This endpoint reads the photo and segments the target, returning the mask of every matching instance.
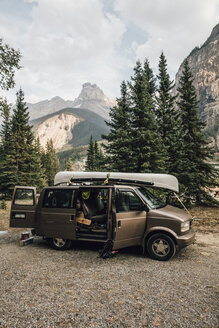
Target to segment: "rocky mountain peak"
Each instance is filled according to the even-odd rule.
[[[79,95],[73,102],[72,107],[77,108],[86,108],[107,119],[109,119],[109,111],[110,107],[114,107],[116,103],[115,100],[108,98],[100,88],[95,84],[91,84],[90,82],[87,82],[82,85],[82,89]]]
[[[213,29],[209,38],[210,39],[214,39],[218,37],[219,31],[219,22]]]
[[[107,107],[108,106],[112,104],[110,103],[114,103],[114,101],[106,96],[102,90],[96,84],[92,84],[89,82],[87,82],[82,85],[82,89],[78,97],[74,100],[73,105],[77,107],[78,107],[79,104],[81,108],[82,102],[93,101],[104,103],[105,102]]]
[[[90,99],[91,100],[101,100],[105,98],[105,96],[103,92],[96,84],[92,84],[88,82],[82,85],[82,89],[79,95],[78,99],[86,100]]]

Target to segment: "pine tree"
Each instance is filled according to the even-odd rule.
[[[36,186],[38,190],[41,190],[44,184],[43,181],[43,174],[40,156],[37,145],[34,141],[33,133],[29,124],[29,115],[24,98],[23,90],[19,90],[17,94],[17,102],[11,120],[10,117],[10,108],[5,101],[3,112],[2,110],[3,120],[3,128],[1,134],[2,140],[1,144],[0,167],[1,168],[0,175],[1,188],[2,192],[11,195],[15,185],[29,185]]]
[[[15,165],[13,140],[10,113],[11,107],[7,103],[6,99],[2,100],[1,105],[1,115],[3,119],[2,126],[0,133],[0,188],[0,192],[6,195],[9,193],[9,189],[13,189],[15,178],[14,165]]]
[[[42,188],[46,186],[45,169],[44,171],[42,160],[42,154],[43,150],[40,144],[40,142],[39,137],[36,139],[34,139],[32,151],[31,171],[31,173],[30,177],[32,180],[31,186],[32,185],[37,187],[37,191],[39,192],[43,189]]]
[[[94,170],[97,171],[105,171],[105,158],[102,151],[97,142],[96,140],[94,143]]]
[[[43,167],[45,170],[45,174],[46,180],[48,185],[51,186],[54,184],[54,180],[55,174],[59,171],[60,167],[60,165],[58,159],[56,155],[55,148],[54,148],[52,139],[50,139],[49,141],[48,139],[46,146],[46,150],[43,156]]]
[[[174,82],[170,80],[170,77],[167,71],[167,61],[162,51],[160,56],[159,67],[159,75],[157,76],[159,83],[157,95],[156,100],[157,105],[155,110],[158,127],[161,137],[164,149],[163,150],[165,154],[166,159],[165,164],[165,172],[175,174],[173,173],[177,172],[178,158],[178,153],[181,148],[181,139],[179,126],[181,122],[179,118],[179,114],[175,107],[175,102],[176,96],[171,95],[171,92],[174,86]]]
[[[99,147],[97,141],[94,141],[93,143],[93,139],[91,135],[90,140],[90,141],[87,153],[87,159],[86,163],[85,168],[87,171],[104,171],[105,169],[105,159],[101,149]]]
[[[218,173],[211,164],[208,163],[209,159],[212,158],[212,150],[209,146],[204,133],[205,124],[198,118],[198,105],[196,93],[193,83],[193,77],[187,60],[185,60],[181,77],[179,82],[179,86],[178,90],[179,94],[179,101],[177,102],[182,120],[182,127],[181,132],[183,144],[182,147],[182,165],[179,170],[177,175],[180,182],[184,187],[185,196],[187,196],[190,202],[192,201],[198,204],[212,200],[206,190],[206,189],[215,185]]]
[[[95,160],[94,157],[94,145],[92,135],[91,135],[89,144],[87,154],[87,159],[86,163],[85,168],[87,171],[94,171]]]
[[[14,168],[16,176],[16,184],[22,185],[26,185],[33,180],[31,178],[32,171],[31,167],[32,163],[32,154],[34,137],[33,135],[32,128],[29,124],[29,116],[28,109],[24,100],[24,92],[20,89],[17,93],[17,98],[16,107],[13,114],[12,119],[12,135],[14,144],[13,147],[14,148],[15,164]]]
[[[144,63],[144,67],[143,72],[146,82],[147,80],[148,85],[147,87],[149,95],[153,98],[155,97],[156,89],[157,91],[156,84],[156,80],[153,73],[152,69],[150,67],[148,59],[145,59]]]
[[[68,171],[72,171],[73,169],[71,158],[69,157],[67,162],[66,165],[66,170]]]
[[[131,79],[131,83],[129,83],[132,106],[132,128],[131,126],[132,133],[131,137],[132,153],[132,158],[135,164],[130,168],[134,172],[162,172],[164,163],[161,140],[155,118],[154,109],[155,106],[153,94],[155,90],[153,85],[152,70],[149,71],[149,66],[146,60],[143,70],[139,61],[138,61],[134,69],[134,75]]]
[[[3,118],[3,123],[0,138],[1,139],[0,146],[0,191],[6,195],[12,187],[14,179],[13,173],[13,167],[10,165],[13,161],[12,150],[11,145],[13,142],[10,132],[11,132],[10,107],[5,99],[0,96],[0,113]],[[7,90],[14,87],[15,83],[14,79],[15,69],[20,69],[19,62],[21,57],[20,52],[12,48],[8,44],[4,44],[2,38],[0,38],[0,89]]]
[[[130,164],[132,161],[132,152],[130,140],[131,136],[131,114],[130,101],[127,86],[124,80],[120,88],[121,93],[121,97],[117,99],[117,106],[113,107],[110,111],[110,115],[111,121],[106,123],[110,128],[110,132],[108,135],[104,135],[103,138],[107,140],[107,144],[103,145],[106,151],[106,161],[111,171],[115,171],[126,172],[130,171]]]

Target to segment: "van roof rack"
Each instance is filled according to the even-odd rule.
[[[105,185],[114,184],[130,184],[139,185],[143,184],[145,185],[152,186],[155,184],[152,182],[146,182],[139,180],[130,180],[114,178],[105,179],[99,178],[84,178],[76,179],[72,177],[69,182],[75,183],[79,184],[83,182],[91,182],[95,183],[96,182],[101,183]]]

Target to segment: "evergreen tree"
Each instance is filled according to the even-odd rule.
[[[33,133],[29,124],[29,116],[28,109],[24,100],[24,95],[21,89],[17,94],[17,102],[11,120],[10,117],[10,108],[5,102],[4,107],[4,111],[2,111],[3,119],[3,128],[1,134],[2,139],[1,144],[0,166],[1,170],[0,173],[1,191],[7,194],[11,194],[15,185],[29,185],[36,186],[40,190],[43,185],[43,174],[40,157],[37,146],[34,142]]]
[[[12,169],[10,165],[11,161],[11,151],[12,151],[10,142],[11,136],[10,134],[11,130],[10,111],[10,107],[5,99],[0,96],[0,114],[3,118],[3,121],[0,138],[1,139],[0,144],[0,191],[7,194],[9,186],[13,183],[13,173]],[[19,62],[21,57],[20,52],[12,48],[8,44],[4,44],[2,38],[0,38],[0,89],[7,90],[14,87],[15,84],[14,79],[15,69],[20,69]]]
[[[145,59],[144,64],[143,74],[148,84],[147,88],[148,90],[149,95],[153,98],[155,97],[156,89],[157,91],[156,84],[156,80],[153,73],[152,69],[150,67],[148,59]]]
[[[101,150],[98,145],[97,141],[94,141],[93,143],[93,139],[91,135],[90,140],[90,141],[87,153],[87,159],[85,169],[88,171],[102,171],[106,168],[104,167],[105,161],[104,156]]]
[[[2,126],[0,133],[0,192],[6,195],[9,193],[9,189],[12,190],[14,185],[15,177],[15,173],[14,168],[15,164],[14,153],[14,148],[12,130],[10,115],[10,111],[11,107],[7,103],[6,99],[2,99],[1,106],[1,115],[3,119]]]
[[[56,155],[55,148],[54,148],[52,139],[50,139],[49,141],[48,139],[46,146],[46,150],[43,156],[43,167],[45,170],[45,174],[46,180],[48,185],[51,186],[54,184],[54,180],[55,174],[59,171],[60,167],[58,159]]]
[[[131,138],[131,112],[130,101],[127,86],[124,80],[120,88],[121,93],[121,97],[117,99],[117,105],[110,110],[110,115],[111,121],[106,123],[110,128],[110,133],[107,135],[105,135],[102,137],[108,141],[107,145],[103,145],[106,151],[106,161],[111,171],[115,171],[126,172],[130,171],[130,164],[132,160]]]
[[[163,150],[165,154],[166,159],[165,164],[165,172],[174,174],[177,170],[178,160],[179,160],[178,153],[181,148],[181,138],[179,126],[181,122],[179,118],[179,114],[175,107],[175,102],[176,96],[172,96],[171,92],[174,86],[174,82],[170,80],[170,77],[167,71],[167,61],[162,51],[160,58],[159,65],[159,75],[157,76],[159,83],[157,95],[156,100],[157,104],[155,112],[159,131],[160,132],[163,145]]]
[[[204,133],[205,124],[198,118],[198,105],[195,88],[193,84],[193,79],[191,71],[188,64],[188,61],[186,60],[183,67],[183,71],[179,82],[179,86],[178,90],[179,94],[179,101],[177,102],[182,120],[182,125],[181,134],[183,143],[181,153],[182,151],[182,164],[177,174],[179,181],[184,187],[185,196],[187,196],[190,202],[194,201],[198,204],[212,200],[206,190],[206,189],[215,185],[218,174],[217,170],[212,165],[208,163],[209,159],[212,158],[212,150],[209,146]]]
[[[104,171],[105,169],[105,158],[102,151],[97,142],[96,140],[94,143],[94,170],[97,171]]]
[[[66,165],[66,170],[69,171],[73,171],[73,168],[71,158],[69,157],[67,162]]]
[[[164,163],[163,152],[160,135],[159,133],[154,114],[155,106],[153,94],[155,90],[153,84],[152,72],[149,68],[148,62],[146,60],[143,70],[139,61],[138,61],[134,69],[134,75],[131,79],[130,85],[129,83],[132,106],[132,124],[131,129],[132,133],[131,137],[132,155],[132,159],[135,165],[129,166],[133,172],[162,172]]]
[[[94,171],[95,160],[94,157],[94,145],[92,135],[91,135],[89,144],[87,154],[87,159],[86,163],[85,168],[87,171]]]
[[[11,123],[12,125],[13,148],[14,152],[15,165],[13,165],[16,177],[14,182],[19,185],[25,185],[29,184],[32,180],[31,176],[32,172],[32,166],[33,162],[32,159],[33,151],[32,153],[33,148],[33,144],[34,138],[33,133],[31,129],[32,128],[29,124],[29,116],[28,109],[24,100],[24,95],[21,89],[17,93],[17,98],[16,107],[13,114]]]
[[[42,188],[46,186],[45,169],[44,171],[42,160],[42,154],[43,150],[40,144],[40,142],[39,137],[33,141],[33,147],[32,151],[33,151],[32,157],[31,174],[32,181],[31,185],[36,186],[38,191],[40,192],[42,189]]]

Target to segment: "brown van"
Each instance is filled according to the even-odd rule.
[[[147,187],[161,187],[177,191],[178,183],[175,177],[169,175],[155,174],[137,174],[105,173],[95,175],[95,172],[73,172],[63,172],[55,178],[55,186],[44,188],[37,203],[36,188],[32,187],[16,186],[13,195],[10,220],[10,227],[18,227],[33,228],[36,235],[45,237],[51,246],[58,250],[69,249],[72,240],[103,242],[112,241],[112,249],[115,250],[139,244],[142,248],[143,254],[147,254],[151,257],[158,260],[167,260],[174,256],[176,249],[180,249],[194,242],[195,236],[191,226],[192,222],[191,216],[183,210],[166,204],[153,194]],[[91,184],[97,181],[99,184]]]

